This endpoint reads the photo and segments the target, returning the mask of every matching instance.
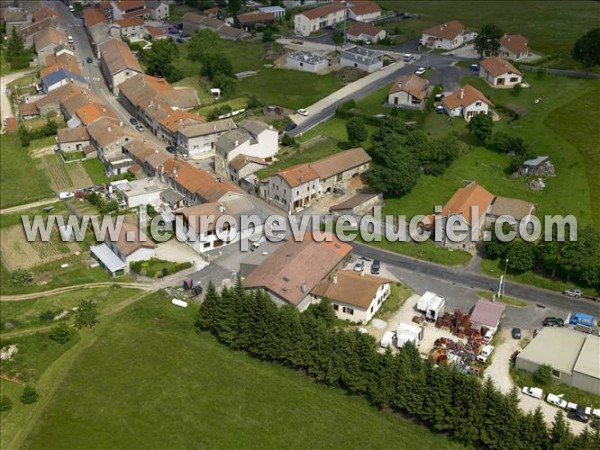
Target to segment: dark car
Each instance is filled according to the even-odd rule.
[[[93,59],[90,57],[89,56],[86,60],[87,63],[89,64],[93,63]]]
[[[175,154],[176,152],[176,148],[177,147],[173,146],[170,145],[166,147],[166,151],[170,153]]]
[[[130,124],[134,126],[138,124],[138,123],[137,119],[133,118],[130,118],[129,123],[130,121]]]
[[[145,131],[145,127],[143,125],[139,124],[137,125],[135,126],[137,127],[135,127],[138,132],[143,132]]]
[[[375,274],[376,275],[380,273],[380,261],[378,260],[374,260],[371,266],[371,274]]]
[[[291,131],[297,127],[297,124],[293,123],[288,124],[285,128],[285,131]]]
[[[513,340],[514,339],[521,339],[521,329],[519,328],[513,328],[511,332]]]
[[[571,410],[567,415],[569,418],[583,423],[587,423],[590,419],[588,414],[586,414],[585,410],[583,407],[579,406],[575,410]]]
[[[543,326],[558,327],[563,327],[564,325],[564,320],[559,318],[553,317],[547,317],[542,321]]]

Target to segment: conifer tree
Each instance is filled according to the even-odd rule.
[[[219,296],[212,281],[209,281],[203,303],[201,305],[195,320],[195,325],[198,330],[203,330],[210,331],[214,333],[216,330],[215,326],[216,322],[215,318],[219,300]]]

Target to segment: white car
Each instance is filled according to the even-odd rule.
[[[355,263],[354,267],[354,271],[357,272],[362,272],[364,268],[365,263],[364,260],[359,260]]]
[[[586,407],[585,409],[585,413],[590,416],[593,416],[597,418],[600,418],[600,409],[596,408],[595,409],[591,407]]]
[[[554,394],[549,393],[546,399],[547,402],[562,409],[565,409],[568,403],[568,402],[561,397],[558,396]]]
[[[426,72],[426,68],[424,67],[419,67],[415,72],[416,75],[422,75]]]
[[[303,116],[308,116],[309,114],[309,112],[305,109],[299,109],[298,108],[297,113]]]
[[[543,390],[539,388],[533,387],[523,387],[522,389],[522,393],[529,396],[539,399],[543,399]]]
[[[75,197],[73,192],[60,192],[59,195],[59,199],[64,200]]]

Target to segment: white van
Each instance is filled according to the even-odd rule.
[[[403,60],[404,62],[408,62],[412,61],[413,57],[413,55],[408,53],[403,56]]]
[[[543,399],[543,390],[539,388],[533,387],[526,387],[526,386],[522,388],[522,393],[529,396],[539,399]]]
[[[383,336],[380,342],[380,347],[385,348],[390,347],[393,343],[393,341],[395,336],[395,332],[391,331],[387,331]]]
[[[74,42],[74,40],[72,36],[70,34],[68,37],[68,42],[69,44],[73,44]]]

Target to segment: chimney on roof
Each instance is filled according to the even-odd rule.
[[[305,294],[308,292],[308,287],[306,283],[303,283],[301,286],[301,292]]]
[[[360,276],[363,277],[365,276],[365,273],[364,264],[363,267],[360,273]]]
[[[110,126],[107,128],[108,133],[110,133],[112,130]]]
[[[218,203],[218,210],[220,213],[224,213],[225,212],[225,208],[223,204],[222,203]]]
[[[235,140],[234,143],[235,146],[237,147],[239,144],[239,140]]]
[[[464,89],[461,88],[460,93],[460,99],[464,99],[464,94],[465,96]]]
[[[337,284],[338,281],[337,274],[333,276],[333,284]]]

